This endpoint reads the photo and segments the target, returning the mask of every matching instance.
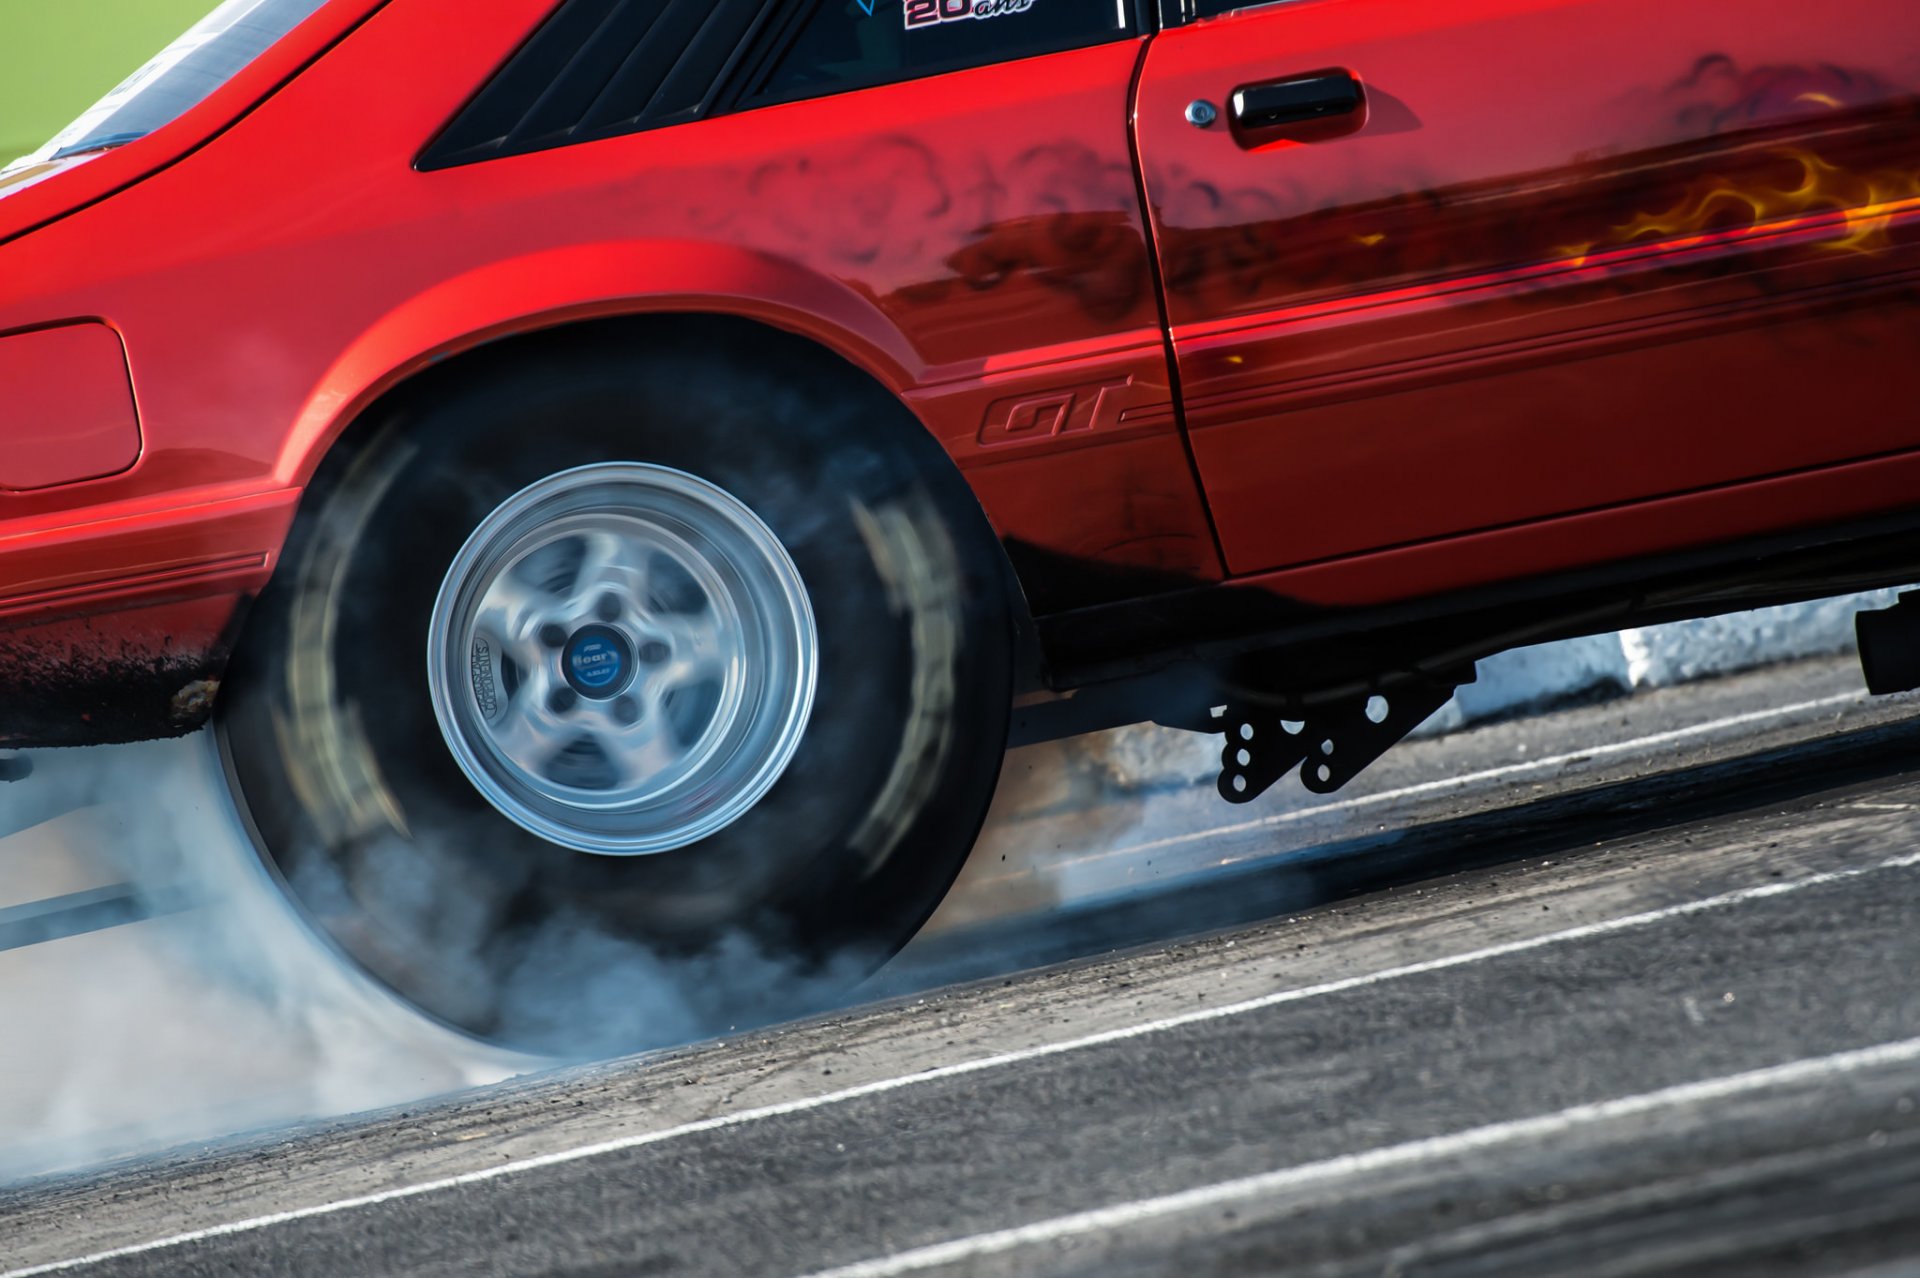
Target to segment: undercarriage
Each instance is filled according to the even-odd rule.
[[[1314,610],[1247,586],[1213,587],[1041,619],[1038,628],[1050,687],[1027,694],[1015,708],[1011,744],[1016,746],[1143,722],[1223,736],[1219,792],[1228,802],[1248,803],[1296,768],[1306,789],[1325,794],[1343,787],[1475,679],[1475,662],[1511,648],[1920,581],[1920,516],[1904,514],[1868,523],[1805,531],[1482,591],[1364,609]],[[1869,690],[1877,695],[1920,688],[1920,591],[1889,609],[1859,614],[1860,658]]]

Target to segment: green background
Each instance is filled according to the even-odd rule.
[[[215,0],[0,0],[0,165],[37,148],[212,8]]]

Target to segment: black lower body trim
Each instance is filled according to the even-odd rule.
[[[1146,598],[1043,616],[1036,622],[1052,688],[1063,690],[1194,666],[1216,671],[1243,667],[1246,678],[1273,691],[1305,695],[1346,691],[1392,673],[1416,672],[1473,660],[1516,646],[1920,581],[1920,508],[1867,521],[1761,537],[1361,609],[1311,605],[1257,586],[1228,584],[1162,591]]]

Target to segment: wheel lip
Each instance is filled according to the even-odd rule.
[[[451,561],[436,596],[426,646],[430,696],[441,739],[468,780],[495,811],[531,834],[570,850],[619,857],[655,855],[683,848],[719,833],[752,810],[785,773],[802,741],[816,697],[820,663],[817,625],[804,579],[784,544],[751,506],[721,486],[692,473],[655,463],[600,461],[557,472],[510,495],[480,521]],[[520,803],[491,777],[473,742],[468,740],[454,702],[460,682],[452,667],[462,664],[453,633],[456,609],[475,569],[494,548],[494,534],[546,500],[582,487],[624,483],[656,485],[705,504],[746,534],[764,557],[786,606],[784,617],[762,617],[771,634],[786,630],[799,676],[774,737],[775,745],[742,784],[698,816],[657,832],[615,836],[555,820]]]

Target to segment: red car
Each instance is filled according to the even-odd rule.
[[[0,185],[0,745],[114,742],[219,726],[236,792],[289,890],[350,955],[427,1010],[484,1036],[563,1041],[526,994],[606,973],[603,955],[642,952],[699,984],[702,1023],[726,1024],[792,992],[769,972],[855,976],[903,944],[945,892],[977,833],[1008,741],[1148,719],[1226,734],[1222,792],[1246,799],[1297,765],[1310,788],[1338,787],[1445,699],[1477,658],[1515,644],[1920,578],[1920,28],[1910,0],[1300,0],[1238,7],[1216,0],[235,0]],[[1898,684],[1914,627],[1900,612],[1869,652]]]

